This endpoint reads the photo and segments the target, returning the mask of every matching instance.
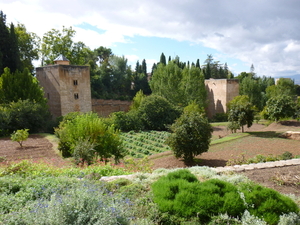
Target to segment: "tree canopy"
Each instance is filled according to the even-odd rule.
[[[39,85],[38,81],[35,77],[34,78],[26,67],[23,71],[17,71],[12,73],[9,68],[4,68],[4,72],[0,78],[0,104],[3,103],[16,102],[19,100],[24,100],[28,99],[34,102],[45,104],[46,100],[44,97],[44,93],[42,89]]]
[[[242,128],[242,132],[244,132],[244,127],[246,124],[248,128],[252,126],[254,119],[254,110],[253,106],[250,101],[249,97],[245,95],[240,95],[242,96],[236,96],[233,100],[228,103],[228,109],[229,107],[228,114],[228,121],[230,122],[229,127],[232,131]]]
[[[186,66],[182,68],[178,65],[183,65],[176,60],[172,60],[166,65],[160,63],[155,70],[151,79],[150,84],[151,89],[154,94],[161,96],[169,100],[172,104],[183,107],[188,105],[190,102],[195,100],[199,105],[204,107],[206,104],[206,99],[207,95],[204,82],[204,76],[200,68],[194,66],[188,67]]]
[[[191,106],[189,110],[185,110],[183,114],[176,121],[170,128],[172,133],[167,140],[167,143],[171,148],[174,153],[175,157],[178,158],[183,157],[184,161],[188,163],[192,162],[194,157],[204,152],[208,151],[212,134],[212,128],[208,121],[206,117],[201,114],[195,106]],[[190,110],[195,108],[197,110]]]

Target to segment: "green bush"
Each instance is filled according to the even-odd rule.
[[[14,141],[18,142],[21,148],[23,147],[22,142],[23,144],[23,141],[27,140],[27,139],[29,135],[28,130],[30,129],[21,129],[23,130],[18,130],[12,133],[11,136],[11,140]]]
[[[117,163],[125,154],[122,141],[119,134],[119,131],[114,128],[114,126],[107,126],[103,121],[96,113],[88,113],[75,116],[74,119],[62,122],[56,130],[55,132],[59,139],[59,150],[61,150],[63,156],[74,156],[74,150],[79,141],[87,140],[94,145],[94,149],[97,157],[99,157],[101,161],[107,160],[113,156]]]
[[[192,162],[194,157],[204,152],[208,151],[209,146],[212,133],[212,128],[207,119],[201,114],[197,112],[184,112],[180,117],[171,127],[172,134],[168,138],[166,142],[171,148],[174,153],[175,157],[179,158],[182,157],[186,163]]]
[[[144,128],[148,130],[166,130],[168,126],[170,126],[180,115],[180,111],[173,106],[169,101],[162,97],[154,95],[152,95],[143,99],[138,109],[138,113],[141,118],[144,125]]]
[[[134,130],[138,131],[139,130],[143,130],[143,124],[138,112],[139,111],[133,110],[132,110],[128,112],[127,113],[122,111],[113,113],[111,117],[113,123],[116,127],[117,128],[124,132]]]
[[[243,187],[241,191],[244,193],[245,199],[248,206],[248,211],[253,215],[265,220],[269,224],[278,224],[280,217],[280,215],[292,213],[293,212],[298,213],[299,210],[297,204],[287,197],[283,195],[272,189],[263,187],[259,185],[250,185],[248,184]]]
[[[162,177],[152,184],[152,188],[154,196],[154,202],[158,203],[159,210],[163,213],[169,213],[172,218],[176,217],[179,221],[182,218],[189,218],[198,217],[202,223],[210,220],[212,216],[218,215],[221,213],[226,213],[230,216],[235,217],[241,216],[245,209],[246,208],[243,201],[240,197],[237,188],[233,185],[227,182],[215,179],[200,183],[195,176],[191,174],[188,170],[182,169],[168,174],[167,176]]]
[[[73,156],[75,160],[76,164],[80,164],[80,163],[84,165],[86,162],[88,165],[92,164],[93,161],[95,156],[95,148],[94,150],[95,145],[96,144],[92,143],[87,139],[83,140],[80,140],[75,144]]]
[[[51,116],[46,105],[41,103],[37,103],[29,100],[20,100],[17,102],[12,102],[8,104],[2,104],[0,107],[0,136],[5,136],[11,133],[16,130],[25,129],[29,129],[31,133],[42,132],[53,132],[52,128],[53,122],[51,119]]]
[[[227,122],[228,120],[228,114],[226,113],[216,113],[213,117],[212,122]]]

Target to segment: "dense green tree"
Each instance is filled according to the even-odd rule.
[[[1,10],[0,12],[0,77],[3,72],[4,72],[4,68],[8,67],[13,72],[17,70],[21,70],[22,69],[20,61],[20,58],[18,44],[18,40],[15,33],[15,29],[13,23],[10,24],[10,28],[7,27],[6,22],[6,16]]]
[[[194,101],[201,107],[206,107],[207,105],[207,92],[205,86],[204,80],[205,80],[204,76],[203,71],[201,71],[199,67],[191,66],[190,68],[186,67],[183,70],[183,74],[182,83],[181,81],[182,86],[181,88],[183,92],[184,96],[184,102],[181,104],[185,106],[193,101]]]
[[[147,97],[146,97],[142,100],[138,109],[138,112],[144,124],[145,129],[152,130],[166,130],[168,126],[169,126],[179,117],[180,113],[168,100],[160,96],[155,95],[151,95]]]
[[[34,102],[45,104],[46,100],[44,97],[44,93],[42,89],[39,85],[37,79],[33,77],[27,68],[22,71],[23,72],[17,71],[15,73],[11,73],[9,68],[5,68],[4,72],[0,78],[0,104],[3,103],[16,102],[19,100],[24,100],[28,99]]]
[[[139,61],[137,61],[135,70],[133,78],[133,82],[134,86],[133,91],[133,95],[134,95],[139,91],[141,90],[147,95],[151,94],[151,91],[148,80],[147,68],[146,61],[144,58],[141,65],[140,66]]]
[[[199,68],[192,65],[191,67],[184,66],[182,70],[179,65],[183,65],[183,63],[179,63],[174,61],[170,61],[167,65],[159,64],[153,74],[150,84],[151,89],[154,94],[162,96],[169,100],[172,104],[183,107],[188,105],[190,102],[195,100],[201,107],[206,107],[206,100],[207,95],[204,82],[204,76],[203,71]]]
[[[256,106],[259,111],[261,111],[265,105],[267,100],[266,91],[267,87],[274,84],[274,79],[270,77],[264,77],[266,76],[260,77],[256,77],[249,73],[244,72],[239,75],[240,77],[240,87],[239,94],[242,95],[247,95],[249,98],[251,103],[255,106]]]
[[[208,151],[212,134],[212,128],[208,121],[206,117],[202,114],[196,111],[189,111],[187,109],[171,127],[171,134],[167,140],[167,143],[171,148],[176,158],[180,158],[183,157],[184,161],[188,163],[192,162],[194,157],[204,152]]]
[[[0,136],[6,136],[10,134],[14,131],[21,129],[29,129],[30,133],[43,132],[53,132],[52,128],[54,125],[51,120],[51,116],[48,109],[47,105],[27,99],[25,100],[21,100],[13,101],[7,104],[0,104]]]
[[[160,63],[164,65],[166,65],[166,58],[163,52],[160,57]]]
[[[5,67],[6,67],[10,64],[8,63],[9,57],[9,53],[10,39],[9,30],[6,25],[6,15],[2,12],[4,11],[0,11],[0,76],[3,72]]]
[[[18,44],[20,56],[21,63],[21,67],[24,68],[28,68],[31,73],[34,71],[33,60],[38,60],[39,58],[39,52],[40,38],[34,33],[28,32],[26,28],[23,24],[18,24],[17,28],[16,26],[15,28],[15,32],[18,39]]]
[[[226,79],[228,78],[228,74],[230,74],[230,71],[229,71],[226,63],[226,71],[224,66],[218,62],[220,61],[214,61],[213,57],[210,53],[208,56],[207,54],[207,58],[204,62],[204,66],[203,64],[202,68],[204,71],[205,79],[211,79],[209,78],[220,79]]]
[[[112,98],[117,99],[126,100],[130,98],[131,80],[132,75],[131,68],[127,63],[128,60],[123,56],[121,57],[113,55],[112,57],[111,55],[109,62],[111,66],[110,85],[111,89],[111,93]]]
[[[244,132],[244,127],[246,124],[248,128],[252,126],[254,119],[254,110],[253,106],[250,101],[249,97],[246,95],[239,95],[241,96],[236,96],[233,100],[228,103],[228,121],[230,122],[229,127],[232,131],[238,129],[242,128],[242,132]]]
[[[296,111],[296,103],[292,97],[288,95],[282,94],[284,95],[276,95],[272,97],[268,100],[264,109],[262,112],[262,116],[266,119],[276,121],[278,121],[283,118],[289,118],[295,115]]]
[[[167,99],[173,104],[176,105],[182,105],[184,101],[184,95],[181,89],[182,74],[182,70],[174,61],[170,61],[166,66],[162,63],[159,64],[153,74],[150,84],[151,89],[153,94],[161,96]]]
[[[200,69],[201,68],[200,65],[200,61],[201,60],[197,59],[196,64],[195,66]]]
[[[276,85],[269,86],[266,90],[266,95],[268,99],[272,98],[273,97],[283,95],[287,95],[293,97],[296,95],[296,85],[295,85],[293,80],[286,78],[281,78],[277,81]]]
[[[69,28],[63,27],[62,31],[56,29],[52,29],[52,30],[44,34],[42,39],[41,48],[40,52],[41,52],[42,65],[49,64],[53,64],[54,59],[56,58],[61,54],[68,58],[71,64],[76,65],[84,65],[88,62],[86,61],[89,50],[84,43],[80,42],[74,43],[73,38],[76,32],[72,27]]]
[[[10,41],[9,46],[10,44],[9,55],[9,64],[6,66],[13,72],[15,72],[17,70],[21,70],[23,69],[21,64],[19,50],[18,43],[18,39],[15,33],[15,29],[13,23],[11,23],[10,28]]]

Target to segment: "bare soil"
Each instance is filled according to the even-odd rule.
[[[208,152],[202,154],[196,157],[194,165],[185,165],[182,159],[176,159],[171,152],[165,152],[151,156],[150,160],[153,165],[153,169],[162,168],[181,168],[196,165],[214,167],[225,166],[228,160],[241,157],[243,154],[245,158],[251,158],[258,154],[267,155],[279,155],[287,151],[291,152],[294,155],[300,155],[300,141],[281,138],[278,137],[280,133],[287,131],[300,131],[300,122],[294,121],[286,121],[279,123],[274,123],[268,126],[259,124],[255,124],[250,128],[246,128],[244,132],[251,132],[251,135],[241,138],[236,141],[230,141],[219,144],[212,145]],[[23,149],[17,142],[13,142],[8,138],[0,138],[0,160],[4,164],[15,161],[27,159],[37,162],[42,161],[60,167],[70,165],[70,162],[61,158],[55,150],[55,144],[44,137],[40,135],[30,135],[28,139],[23,144]],[[242,172],[252,180],[266,186],[287,194],[290,193],[300,196],[300,166],[289,166],[285,167],[271,168]],[[214,127],[213,135],[221,139],[231,133],[224,126]]]

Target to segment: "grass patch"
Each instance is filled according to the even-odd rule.
[[[211,145],[218,144],[219,144],[230,141],[235,140],[241,138],[243,138],[250,135],[250,133],[236,133],[229,135],[219,139],[216,139],[211,142]]]
[[[230,122],[214,122],[209,124],[211,124],[211,126],[223,126],[227,127],[229,123]]]

